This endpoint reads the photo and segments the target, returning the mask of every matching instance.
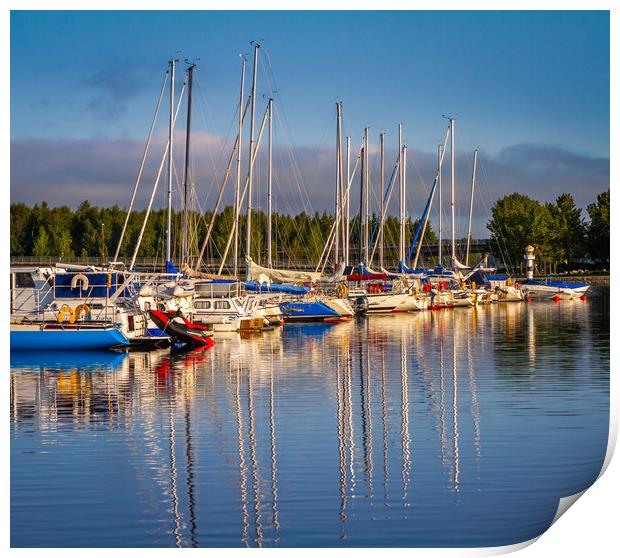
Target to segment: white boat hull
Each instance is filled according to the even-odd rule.
[[[520,286],[526,298],[541,300],[552,300],[558,296],[562,299],[569,300],[578,298],[585,294],[589,290],[589,285],[581,286],[573,288],[563,287],[559,287],[551,285],[524,285]]]

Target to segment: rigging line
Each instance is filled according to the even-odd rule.
[[[129,269],[133,269],[135,262],[146,226],[148,218],[150,214],[155,195],[163,169],[169,145],[169,140],[166,144],[157,176],[145,215],[140,233],[136,245]],[[185,90],[185,85],[184,83],[179,96],[179,99],[173,121],[173,126],[175,125]]]
[[[388,186],[384,195],[384,211],[385,209],[384,220],[388,209],[392,188],[395,181],[396,172],[399,167],[399,161],[397,157],[397,161],[395,164],[389,181]],[[374,241],[374,243],[370,258],[370,261],[372,261],[378,244],[378,238],[379,237],[375,238],[378,230],[379,223],[375,222],[372,233],[370,242],[372,245]],[[381,217],[379,215],[379,220]]]
[[[281,126],[285,137],[284,147],[286,148],[286,153],[288,157],[294,180],[298,190],[302,204],[303,210],[308,213],[312,213],[312,206],[301,168],[295,148],[291,143],[291,138],[284,124],[285,120],[285,117],[280,110],[275,113],[276,119],[276,124]]]
[[[315,271],[317,271],[320,266],[323,273],[328,258],[328,256],[332,249],[335,236],[335,231],[339,221],[342,211],[338,211],[335,219],[330,231],[327,242],[324,248]],[[356,162],[350,176],[350,179],[345,192],[344,197],[347,197],[354,179],[355,173],[361,158],[362,149],[360,149]],[[325,255],[325,260],[321,268],[321,264]]]
[[[469,209],[469,204],[466,199],[465,201],[457,201],[456,206],[457,211],[457,215],[456,222],[461,221],[461,227],[464,226],[462,222],[463,221],[462,217],[463,213],[468,215]],[[473,168],[473,157],[467,152],[461,156],[465,161],[465,168]],[[458,245],[459,257],[460,260],[464,259],[465,253],[464,255],[463,249],[462,242]],[[462,239],[468,237],[464,236],[461,236]],[[464,208],[464,203],[466,204]]]
[[[289,149],[289,156],[291,163],[293,177],[295,178],[298,191],[302,200],[303,210],[310,215],[314,213],[307,189],[304,183],[299,163],[295,158],[295,153],[290,152],[290,146],[285,144]],[[277,90],[277,86],[269,58],[269,65],[265,71],[266,77],[271,93],[272,97],[277,97],[279,105],[283,108],[284,104]],[[300,234],[299,238],[302,239],[301,246],[308,260],[312,259],[311,255],[309,242],[305,242],[305,235]],[[310,236],[316,240],[315,224],[316,219],[312,217],[310,223]],[[285,136],[287,132],[284,125],[279,121],[275,124],[281,124]],[[297,221],[293,221],[298,233],[300,230]],[[290,204],[287,204],[290,214],[294,213]],[[275,117],[280,119],[279,110]],[[261,58],[261,63],[264,68],[264,62]],[[277,136],[277,128],[275,133]],[[326,130],[325,134],[329,133]]]
[[[200,220],[207,227],[206,213],[197,197],[195,199],[198,209],[198,214],[196,217],[197,221],[196,222],[196,230]],[[217,255],[221,257],[221,252],[220,252],[216,242],[211,238],[211,245],[215,251],[216,251]],[[196,243],[195,246],[198,247],[198,232],[196,232],[194,239]]]
[[[200,107],[201,115],[203,118],[206,130],[215,130],[215,124],[212,116],[207,98],[201,85],[201,81],[199,76],[195,76],[197,92],[201,102]],[[212,173],[213,172],[217,181],[219,182],[218,169],[219,166],[214,159],[214,155],[211,149],[207,149],[207,150],[211,164]],[[221,144],[219,156],[223,158],[224,150],[224,146]],[[227,135],[227,140],[230,138]],[[230,135],[230,128],[229,133]]]
[[[234,233],[235,228],[237,228],[239,217],[248,188],[249,182],[249,172],[246,176],[245,184],[242,192],[236,214],[234,220],[233,226],[229,234],[224,254],[218,273],[221,274],[223,268],[228,254]],[[264,112],[255,148],[251,158],[251,165],[254,165],[258,153],[266,122],[267,120],[268,110],[267,108]]]
[[[425,210],[426,215],[421,217],[415,237],[411,245],[407,258],[407,264],[410,262],[411,256],[418,240],[418,234],[420,231],[420,225],[423,218],[424,224],[422,228],[422,235],[420,239],[420,243],[417,247],[416,255],[413,268],[416,268],[421,247],[424,237],[432,203],[439,176],[439,167],[443,162],[444,157],[450,131],[450,126],[446,129],[441,159],[435,174],[435,176],[429,197],[429,201]]]
[[[312,204],[311,203],[300,166],[296,154],[295,148],[291,147],[290,143],[286,143],[287,153],[291,166],[296,185],[302,202],[303,211],[309,216],[313,214]],[[284,116],[280,116],[281,111],[275,111],[277,124],[283,124],[281,118],[285,118]],[[311,227],[310,233],[314,242],[317,242],[316,231]],[[282,130],[286,135],[287,131],[283,125]],[[322,241],[319,235],[318,241],[321,245]]]
[[[212,161],[212,170],[216,184],[220,182],[219,170],[218,170],[225,159],[225,155],[230,149],[230,142],[232,135],[233,126],[238,120],[238,108],[236,105],[234,114],[228,128],[225,138],[219,138],[224,141],[218,141],[217,144],[219,148],[219,160],[214,163],[211,151],[210,153]],[[202,105],[198,104],[201,116],[204,124],[208,129],[207,122],[207,117]],[[198,80],[198,87],[197,92],[204,104],[207,104],[206,99],[200,86],[200,80]],[[211,192],[211,188],[205,192],[204,199],[205,203],[207,202]]]
[[[212,214],[211,220],[209,225],[201,248],[197,260],[197,269],[200,269],[204,252],[211,235],[215,220],[223,195],[231,170],[234,157],[238,150],[239,140],[239,134],[238,132],[230,155],[225,175],[219,189],[218,197],[214,208]],[[250,102],[250,98],[249,96],[242,117],[242,123],[245,119]]]
[[[299,157],[296,150],[291,131],[290,126],[287,119],[283,101],[280,99],[281,110],[276,112],[276,119],[278,123],[282,125],[282,129],[286,138],[289,158],[298,182],[297,184],[300,195],[304,204],[304,210],[309,213],[312,213],[312,206],[305,181],[303,177],[303,173],[299,164]],[[331,117],[335,120],[335,115]]]
[[[294,241],[298,243],[306,259],[312,260],[310,246],[307,236],[307,230],[302,228],[300,221],[300,216],[301,214],[295,215],[290,205],[289,200],[285,200],[284,204],[287,210],[288,219],[294,233],[291,237]],[[314,217],[306,216],[308,225],[307,225],[310,229],[310,236],[312,236],[313,228],[320,225]],[[292,245],[288,241],[285,246],[290,250]],[[282,240],[282,232],[278,231],[278,238]],[[279,213],[280,216],[285,214]],[[279,181],[275,182],[279,185]]]
[[[329,254],[331,253],[335,239],[335,232],[340,220],[342,213],[342,208],[339,210],[336,215],[329,234],[328,239],[320,256],[319,261],[315,270],[316,272],[320,266],[321,268],[321,272],[323,272],[327,263]],[[361,159],[362,149],[361,147],[353,169],[351,173],[348,185],[344,195],[345,200],[349,194],[350,188],[353,183],[354,177],[360,161]],[[323,257],[325,257],[325,261],[323,263]]]
[[[513,261],[508,258],[508,247],[504,231],[499,231],[503,233],[499,238],[495,235],[492,236],[496,242],[500,252],[500,256],[503,260],[504,264],[513,275],[516,274],[516,269],[513,265]],[[486,170],[482,158],[479,158],[479,162],[482,173],[482,186],[488,195],[488,183]],[[481,198],[485,211],[490,215],[491,213],[482,195]],[[501,242],[503,242],[505,251],[502,248]]]
[[[307,239],[306,231],[302,231],[297,218],[291,216],[295,214],[289,200],[288,196],[282,195],[281,202],[285,207],[290,218],[291,223],[296,235],[295,239],[300,245],[306,258],[309,260],[311,259],[310,245]],[[279,178],[280,177],[274,176],[275,180],[276,190],[278,194],[282,194],[283,190],[281,187],[282,183]],[[314,225],[315,221],[314,216],[310,222],[310,226]],[[290,243],[286,243],[289,250],[291,247]]]
[[[414,159],[412,155],[411,162],[414,168],[419,179],[421,185],[427,198],[429,198],[428,197],[430,193],[426,185],[426,183],[423,179],[421,175],[421,173]],[[409,201],[411,200],[412,196],[407,200]],[[422,238],[421,243],[424,244],[423,240]],[[428,243],[424,246],[428,247]],[[439,208],[438,207],[437,212],[439,212]],[[413,156],[413,151],[412,149],[412,154]],[[437,175],[438,171],[436,171]]]
[[[430,193],[425,181],[423,179],[419,169],[413,157],[413,148],[411,151],[411,157],[408,157],[408,161],[412,164],[420,183],[420,184],[427,198]],[[414,203],[413,196],[408,196],[406,201],[410,204],[409,213],[411,215],[415,213],[415,211],[411,211],[411,207]]]
[[[182,225],[180,218],[181,212],[178,211],[173,215],[174,219],[174,224],[172,228],[174,232],[173,238],[174,242],[172,242],[173,250],[173,256],[177,256],[177,247],[176,242],[180,236],[179,232]],[[177,203],[177,207],[181,207],[183,199],[180,186],[181,182],[177,173],[176,165],[173,159],[172,164],[172,168],[175,179],[176,187],[174,191],[175,197]]]
[[[130,203],[127,212],[121,233],[114,256],[113,262],[117,261],[122,243],[124,238],[131,213],[132,212],[136,196],[139,185],[149,149],[154,129],[159,112],[163,96],[168,79],[169,74],[169,70],[166,70],[165,75],[156,106],[156,109],[152,120],[145,147],[133,190]]]

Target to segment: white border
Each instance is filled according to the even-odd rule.
[[[373,10],[428,10],[451,9],[502,10],[611,10],[611,91],[617,94],[611,96],[611,122],[620,122],[617,99],[618,89],[619,16],[611,1],[592,0],[584,1],[506,0],[500,4],[489,0],[472,0],[466,3],[455,0],[445,0],[439,4],[428,0],[413,2],[386,0],[379,2],[367,0],[346,1],[306,0],[264,0],[259,3],[248,0],[237,0],[233,6],[220,0],[210,2],[191,0],[137,2],[133,0],[93,0],[87,3],[75,0],[8,0],[0,12],[0,54],[5,77],[0,88],[0,123],[2,130],[3,207],[0,218],[3,241],[0,245],[1,260],[9,264],[9,234],[10,176],[9,161],[10,139],[9,76],[10,60],[10,10],[89,10],[94,9],[117,10],[250,10],[262,9],[283,10]],[[612,373],[610,441],[602,477],[579,498],[582,502],[572,508],[538,540],[512,546],[483,549],[391,549],[389,554],[405,556],[481,556],[494,555],[521,550],[522,555],[546,557],[553,555],[573,556],[594,555],[606,556],[617,544],[617,524],[613,495],[618,494],[618,459],[610,462],[617,438],[618,422],[618,395],[617,382]],[[6,296],[0,298],[1,347],[5,365],[3,412],[5,419],[2,431],[2,475],[0,526],[3,547],[8,548],[10,543],[9,516],[9,431],[8,416],[9,401],[8,378],[9,362],[8,337],[8,305]],[[361,556],[382,553],[386,551],[366,549],[297,549],[274,549],[266,551],[309,556],[337,552],[341,555]],[[618,139],[616,128],[612,126],[610,142],[611,183],[617,183]],[[83,555],[83,550],[52,549],[43,551],[48,556]],[[617,327],[611,321],[611,362],[617,361],[613,341],[617,339]],[[219,550],[209,549],[210,554],[245,555],[244,549]],[[620,306],[617,295],[612,290],[611,315],[617,317]],[[173,551],[174,550],[130,550],[133,556]],[[12,554],[26,556],[41,552],[27,549],[11,549]],[[1,275],[0,292],[8,292],[8,281],[5,273]],[[88,550],[89,555],[102,556],[109,554],[109,549]],[[611,266],[612,278],[617,274],[616,259],[612,257]],[[618,239],[616,228],[612,223],[611,243]],[[615,194],[611,197],[614,216],[618,207]]]

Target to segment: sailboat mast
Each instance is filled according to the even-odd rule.
[[[174,91],[175,67],[177,60],[173,58],[169,61],[171,78],[170,83],[170,108],[169,123],[168,146],[168,179],[167,202],[167,221],[166,244],[166,262],[171,262],[171,241],[172,219],[172,185],[173,163],[172,159],[173,149],[174,110]]]
[[[407,157],[407,145],[403,143],[402,158],[402,203],[401,226],[401,238],[403,254],[403,258],[405,258],[406,242],[406,183],[407,177],[406,173]],[[404,259],[400,261],[404,261]]]
[[[188,228],[189,210],[188,212],[189,200],[189,171],[190,149],[191,116],[192,102],[193,72],[196,64],[191,64],[187,69],[187,84],[188,90],[187,105],[186,128],[185,156],[184,167],[184,200],[183,204],[184,214],[183,228],[182,247],[182,263],[189,263]]]
[[[441,267],[442,263],[442,238],[443,234],[442,195],[442,164],[443,160],[442,153],[442,146],[440,143],[438,146],[438,182],[439,204],[439,216],[438,239],[438,263]]]
[[[351,153],[351,136],[347,136],[346,140],[347,160],[346,164],[347,166],[347,187],[345,197],[345,201],[346,209],[345,213],[346,217],[345,230],[345,264],[349,264],[349,252],[350,230],[349,223],[350,225],[350,193],[351,171],[350,167]]]
[[[454,133],[455,123],[455,119],[451,117],[449,120],[450,122],[451,150],[451,238],[452,246],[451,250],[452,256],[451,265],[454,265],[456,258],[455,222],[455,138]]]
[[[363,177],[364,175],[364,264],[369,266],[369,189],[369,155],[368,150],[369,144],[368,137],[369,129],[367,126],[364,131],[364,156],[365,160]]]
[[[380,218],[378,235],[379,245],[379,259],[380,267],[384,268],[384,229],[385,207],[385,186],[384,175],[385,171],[384,164],[385,154],[384,150],[385,134],[383,131],[380,135],[380,204],[381,202],[380,211]]]
[[[273,268],[272,257],[272,158],[273,136],[272,124],[273,104],[273,98],[270,98],[268,104],[268,187],[267,194],[268,216],[267,245],[267,264],[269,268]]]
[[[365,157],[365,141],[362,142],[361,157],[360,188],[359,211],[359,262],[363,264],[363,245],[364,247],[363,235],[364,217],[363,219],[364,211],[364,186],[365,164],[366,164]]]
[[[400,123],[398,127],[399,145],[399,221],[400,225],[399,230],[399,261],[404,262],[405,258],[404,250],[405,251],[404,243],[405,231],[404,232],[405,224],[405,203],[404,180],[403,146],[402,131],[402,123]]]
[[[342,247],[340,259],[344,258],[346,250],[345,245],[346,238],[345,201],[344,173],[343,164],[343,155],[342,150],[343,144],[342,140],[343,120],[343,102],[339,101],[339,122],[338,145],[338,170],[340,199],[340,213],[341,241]],[[338,261],[335,263],[339,264],[342,262]]]
[[[245,71],[247,60],[246,56],[242,54],[241,86],[240,84],[239,107],[238,138],[236,168],[236,183],[234,209],[234,221],[233,225],[234,229],[233,267],[233,275],[238,276],[238,226],[240,198],[241,184],[241,164],[242,142],[242,135],[244,115],[243,103],[244,99]]]
[[[335,230],[334,253],[334,265],[337,266],[339,262],[340,235],[341,227],[338,222],[339,216],[342,219],[340,207],[341,203],[341,183],[340,150],[340,139],[341,111],[340,102],[336,102],[337,118],[337,127],[336,148],[337,176],[335,194]]]
[[[474,193],[475,189],[476,171],[477,163],[478,149],[474,150],[474,155],[472,177],[471,191],[470,198],[470,205],[468,227],[467,241],[466,254],[465,264],[469,265],[470,246],[471,236],[471,226],[473,209]]]
[[[246,227],[246,258],[251,257],[251,224],[252,202],[253,168],[254,136],[255,111],[256,99],[256,90],[257,70],[258,52],[261,44],[256,43],[254,51],[253,68],[253,78],[251,94],[251,115],[250,124],[249,157],[248,184],[248,189]]]

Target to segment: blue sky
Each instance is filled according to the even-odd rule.
[[[489,176],[489,204],[506,190],[551,196],[569,190],[583,206],[609,184],[609,23],[608,12],[62,12],[13,12],[11,19],[11,129],[13,149],[12,200],[36,201],[42,185],[16,156],[30,149],[44,150],[37,159],[51,161],[49,169],[36,167],[36,177],[55,172],[56,203],[68,203],[70,178],[78,174],[86,193],[91,186],[95,202],[104,183],[112,200],[128,189],[139,161],[139,146],[147,133],[167,58],[178,51],[178,58],[199,58],[196,131],[226,140],[233,130],[239,83],[239,52],[251,53],[250,40],[257,39],[263,44],[258,91],[263,96],[275,95],[281,126],[280,136],[295,150],[307,151],[306,189],[321,192],[328,175],[314,175],[311,153],[333,152],[335,129],[335,101],[343,99],[345,128],[357,144],[366,125],[376,143],[380,131],[387,131],[388,148],[396,147],[396,124],[402,120],[413,159],[415,180],[428,184],[432,179],[432,158],[446,125],[443,114],[457,115],[457,145],[464,162],[459,167],[459,183],[468,183],[470,152],[478,146],[491,168],[500,164],[497,177]],[[54,148],[65,145],[97,152],[96,142],[102,142],[101,153],[135,142],[136,160],[128,166],[125,186],[99,175],[88,181],[88,169],[54,164]],[[523,164],[536,157],[539,163],[511,181],[501,171],[501,161],[523,151],[529,145]],[[576,184],[570,163],[586,171],[580,182],[596,174],[589,184]],[[316,210],[325,208],[328,190],[312,199]],[[211,165],[223,173],[221,158],[213,156]],[[421,202],[413,193],[411,204]],[[541,151],[548,155],[541,163]]]

